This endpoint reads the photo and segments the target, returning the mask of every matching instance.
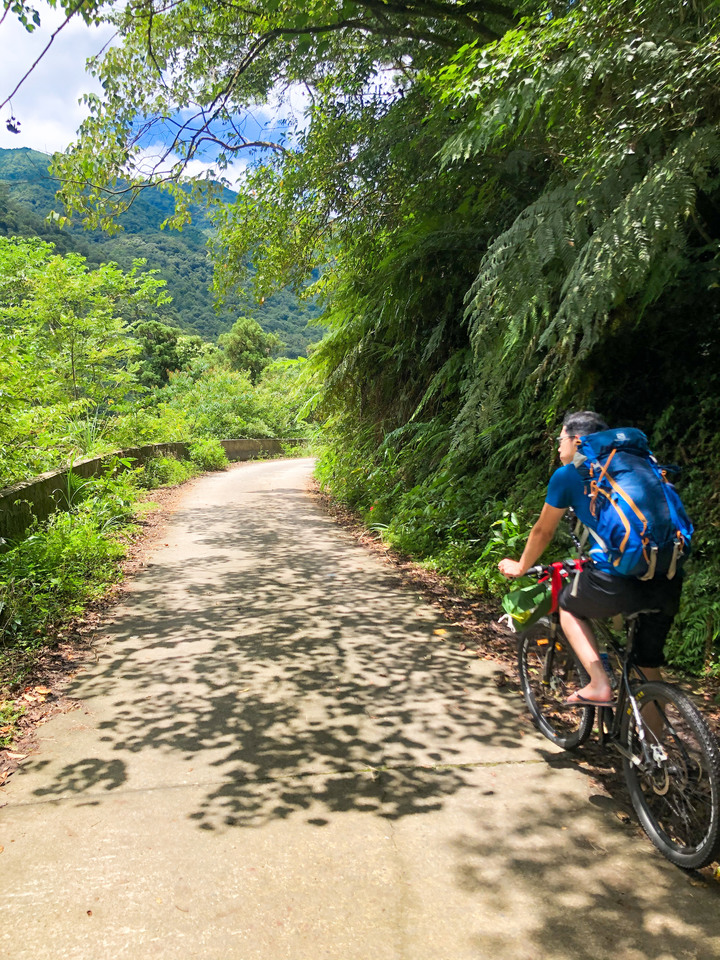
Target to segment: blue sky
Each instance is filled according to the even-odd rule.
[[[99,85],[86,73],[85,64],[88,57],[98,54],[114,35],[110,27],[92,28],[79,21],[71,21],[57,37],[50,49],[13,98],[0,112],[0,148],[27,147],[47,153],[65,149],[73,139],[86,111],[78,103],[84,92],[99,92]],[[42,27],[29,35],[10,14],[0,29],[0,102],[6,98],[39,55],[53,31],[62,22],[63,16],[39,3]],[[277,132],[274,120],[293,109],[300,114],[305,106],[305,97],[299,90],[291,99],[291,106],[277,104],[253,110],[243,120],[248,137],[262,136],[265,140],[271,131]],[[226,175],[230,181],[241,174],[249,158],[240,158]],[[20,134],[13,134],[6,129],[6,122],[12,114],[20,123]],[[198,172],[204,166],[199,160],[190,172]],[[154,153],[152,144],[148,144],[148,155]]]

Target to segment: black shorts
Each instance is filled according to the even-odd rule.
[[[631,614],[642,610],[655,611],[642,614],[638,619],[631,662],[641,667],[660,667],[665,663],[664,644],[672,622],[678,610],[682,585],[682,577],[679,573],[672,581],[662,576],[656,580],[643,581],[633,578],[618,577],[587,566],[579,576],[576,596],[572,596],[573,575],[563,589],[559,599],[559,606],[580,619],[605,619],[620,614]]]

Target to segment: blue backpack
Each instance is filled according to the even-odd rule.
[[[606,558],[610,560],[618,575],[648,580],[662,574],[670,580],[690,553],[693,529],[679,496],[650,451],[646,435],[633,427],[598,432],[580,438],[573,463],[583,479],[595,525],[589,532]]]

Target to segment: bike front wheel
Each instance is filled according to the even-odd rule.
[[[702,716],[690,699],[681,691],[666,683],[648,682],[638,687],[635,693],[639,710],[639,719],[628,702],[621,729],[621,742],[628,754],[623,761],[624,771],[632,803],[643,828],[653,843],[671,862],[684,869],[697,869],[713,861],[720,850],[720,753],[717,742]]]
[[[571,708],[564,703],[571,692],[588,683],[588,677],[559,627],[544,617],[521,634],[518,649],[520,682],[528,708],[539,730],[550,740],[564,749],[572,749],[586,741],[592,729],[594,712],[593,707]]]

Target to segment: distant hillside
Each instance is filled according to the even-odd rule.
[[[207,254],[206,242],[212,226],[201,208],[193,210],[193,221],[181,231],[161,230],[160,225],[172,212],[173,200],[161,190],[144,190],[121,220],[123,232],[111,237],[99,231],[87,231],[77,227],[61,230],[44,219],[55,206],[55,185],[48,172],[50,156],[24,148],[11,150],[0,148],[0,235],[36,236],[54,243],[59,253],[78,252],[93,265],[112,260],[127,270],[135,257],[146,258],[148,268],[158,269],[174,302],[166,308],[163,318],[212,341],[221,333],[229,330],[239,313],[253,316],[266,331],[277,333],[287,345],[286,354],[292,357],[304,355],[307,344],[320,338],[322,331],[316,327],[308,329],[307,322],[321,312],[315,305],[302,303],[288,290],[281,291],[261,304],[228,306],[220,312],[215,311],[211,292],[212,266]],[[227,190],[228,200],[234,195]]]

